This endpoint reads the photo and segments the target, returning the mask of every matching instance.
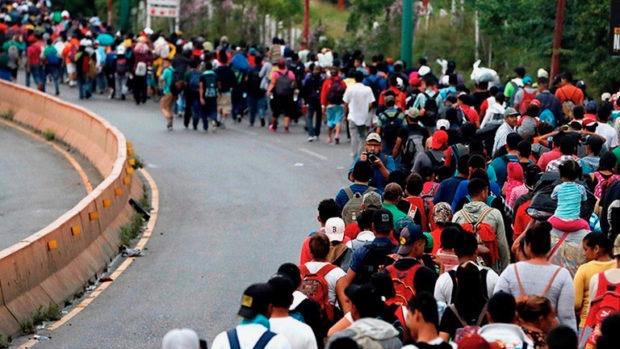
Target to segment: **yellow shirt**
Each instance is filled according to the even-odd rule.
[[[584,326],[587,316],[589,308],[589,287],[590,281],[593,276],[612,268],[616,268],[616,261],[612,259],[612,260],[606,262],[596,261],[591,261],[580,266],[577,271],[574,278],[575,300],[575,309],[580,312],[580,327]]]

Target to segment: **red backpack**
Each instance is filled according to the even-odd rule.
[[[483,222],[486,217],[494,208],[489,207],[483,211],[476,221],[473,216],[464,210],[460,211],[463,217],[467,222],[461,225],[465,231],[476,235],[479,245],[483,245],[487,251],[483,251],[483,254],[489,257],[484,260],[490,264],[486,266],[492,266],[499,261],[499,244],[498,244],[496,231],[487,223]]]
[[[394,288],[396,294],[394,298],[394,304],[403,305],[407,305],[409,300],[415,295],[414,282],[414,278],[417,271],[421,268],[422,264],[419,263],[405,270],[399,270],[393,265],[388,266],[386,270],[391,277]]]
[[[594,348],[597,340],[600,334],[600,327],[604,319],[608,316],[620,311],[620,283],[612,284],[607,279],[604,272],[597,274],[599,275],[596,295],[592,298],[590,307],[586,321],[583,336],[588,335],[587,340],[586,348]]]
[[[523,115],[524,115],[526,111],[532,100],[536,99],[536,91],[532,93],[528,93],[524,87],[523,92],[523,97],[521,102],[519,106],[519,112]]]
[[[325,276],[330,272],[336,268],[336,266],[332,264],[323,265],[316,273],[311,273],[304,263],[300,268],[302,280],[300,291],[306,295],[309,298],[315,301],[320,305],[322,312],[330,322],[334,320],[334,308],[329,302],[329,288]]]

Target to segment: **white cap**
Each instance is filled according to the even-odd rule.
[[[337,217],[329,218],[325,224],[325,232],[328,237],[330,241],[341,241],[344,239],[345,223],[341,218]]]
[[[63,10],[61,13],[61,17],[64,18],[69,18],[70,16],[69,12],[67,10]]]
[[[436,121],[436,129],[439,130],[443,128],[443,129],[447,131],[450,127],[450,122],[446,119],[441,119]]]
[[[418,70],[418,72],[421,77],[426,75],[430,73],[431,71],[430,67],[426,66],[421,66]]]
[[[150,36],[151,35],[154,33],[152,29],[149,27],[145,27],[147,28],[144,28],[143,32],[148,35]]]
[[[162,349],[199,349],[200,345],[198,336],[194,330],[185,328],[183,329],[174,329],[170,331],[163,337],[162,344]]]
[[[540,78],[547,78],[549,77],[549,73],[544,69],[543,68],[539,68],[537,72],[537,77]]]
[[[606,92],[601,95],[601,100],[604,101],[609,101],[611,98],[611,94],[608,92]]]

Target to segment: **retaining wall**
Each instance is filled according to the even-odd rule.
[[[74,207],[46,227],[10,247],[0,251],[0,334],[13,335],[20,331],[20,323],[31,318],[33,312],[42,305],[45,309],[52,303],[63,306],[65,300],[80,292],[88,281],[96,276],[117,253],[120,240],[118,232],[120,227],[128,221],[133,213],[128,201],[130,197],[138,198],[142,192],[142,183],[134,177],[134,170],[128,163],[128,145],[124,136],[104,119],[87,110],[42,93],[0,80],[0,112],[13,111],[15,121],[41,131],[53,131],[56,138],[66,143],[86,157],[105,178],[97,187]]]

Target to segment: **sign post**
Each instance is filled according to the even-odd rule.
[[[610,54],[613,56],[620,56],[620,0],[611,0],[610,19]]]
[[[175,31],[178,31],[180,26],[180,0],[147,0],[147,12],[146,26],[150,28],[151,26],[151,17],[156,17],[175,18]]]

